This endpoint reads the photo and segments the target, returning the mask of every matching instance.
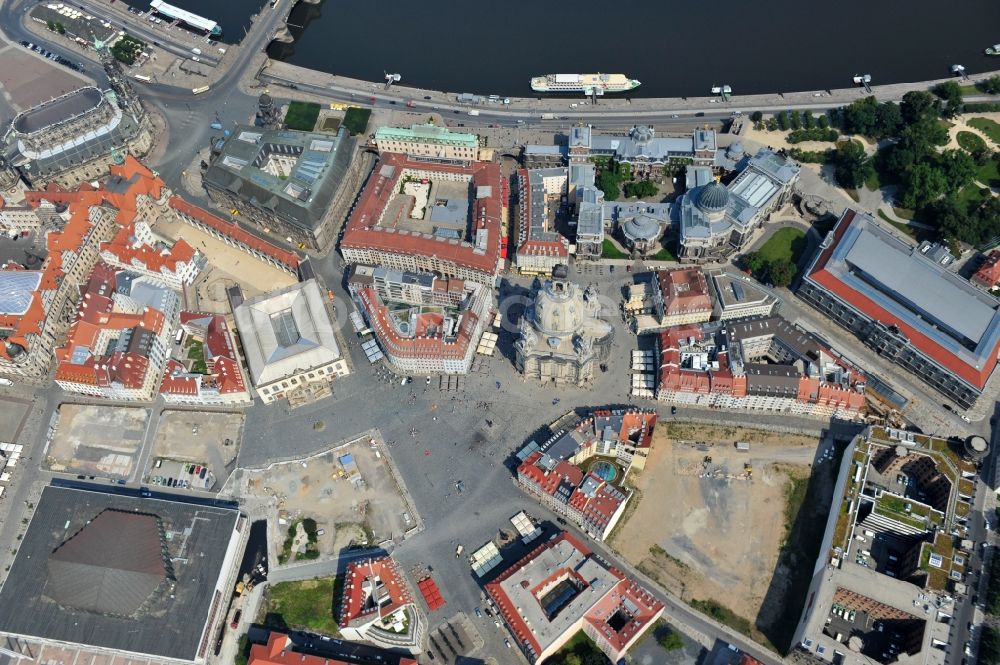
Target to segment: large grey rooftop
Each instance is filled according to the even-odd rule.
[[[245,301],[234,310],[234,316],[254,384],[258,386],[333,362],[341,356],[333,331],[333,325],[316,281],[311,279],[268,294],[264,294]]]
[[[44,489],[12,567],[0,591],[0,632],[184,660],[195,659],[239,513],[232,509],[50,486]],[[172,574],[133,618],[59,605],[52,595],[77,603],[96,602],[102,598],[81,587],[72,587],[66,566],[84,570],[100,561],[88,552],[94,544],[79,540],[76,552],[64,550],[74,534],[86,533],[87,523],[108,512],[155,515],[162,527]],[[108,556],[103,564],[111,569],[149,571],[158,552],[127,540],[135,531],[110,529],[97,534]],[[120,579],[138,581],[139,592],[153,587],[141,579],[145,574],[121,573]],[[52,578],[49,556],[62,547],[65,552]],[[138,596],[133,594],[112,602],[134,602]],[[52,584],[67,584],[58,590]],[[131,561],[132,553],[142,561]]]
[[[219,144],[219,153],[212,161],[204,177],[206,187],[229,191],[256,206],[264,208],[291,225],[308,230],[315,228],[322,220],[327,207],[337,192],[347,172],[354,150],[354,141],[342,127],[336,135],[286,130],[268,130],[245,125],[235,126],[230,136]],[[272,158],[294,163],[287,173],[275,173],[265,168]]]
[[[845,232],[826,264],[825,270],[947,348],[951,349],[965,361],[980,366],[1000,338],[1000,314],[997,300],[947,269],[921,255],[914,247],[882,229],[869,216],[858,214]]]
[[[92,86],[88,86],[23,112],[14,119],[13,124],[15,130],[24,134],[30,134],[45,128],[81,115],[97,107],[102,103],[103,95],[100,90]]]

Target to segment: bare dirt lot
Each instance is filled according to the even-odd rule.
[[[378,458],[366,441],[335,449],[306,461],[275,464],[265,470],[254,470],[245,474],[245,493],[256,497],[276,496],[285,522],[279,529],[282,539],[286,528],[300,518],[312,518],[324,533],[318,536],[317,545],[321,555],[332,554],[353,543],[358,544],[365,540],[377,542],[392,538],[399,538],[416,523],[394,480],[384,457]],[[339,463],[344,455],[352,455],[357,468],[356,476]]]
[[[746,429],[670,424],[657,430],[646,468],[631,479],[641,498],[624,527],[615,534],[613,545],[632,563],[686,601],[713,599],[737,615],[732,621],[761,636],[750,627],[755,621],[766,624],[775,619],[780,608],[763,607],[766,596],[771,603],[771,579],[786,532],[786,501],[795,491],[794,477],[800,484],[807,478],[818,441],[814,438]],[[736,451],[735,441],[751,442],[750,452]]]
[[[164,411],[160,417],[155,436],[148,474],[153,476],[157,459],[192,463],[209,467],[207,472],[217,480],[216,489],[226,480],[238,453],[244,414],[236,413],[182,411]]]
[[[62,404],[59,408],[59,420],[46,454],[45,467],[53,471],[75,473],[127,479],[131,476],[135,462],[135,457],[141,446],[146,429],[149,413],[148,409]]]

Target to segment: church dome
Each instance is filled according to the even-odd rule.
[[[728,207],[729,197],[729,191],[721,184],[717,182],[713,182],[703,187],[698,197],[697,204],[700,209],[706,212],[719,212],[723,211]]]
[[[639,215],[628,220],[625,224],[623,229],[625,236],[633,240],[651,241],[658,237],[660,230],[660,225],[656,220],[646,215]]]
[[[564,282],[547,282],[544,287],[538,292],[534,305],[534,317],[536,326],[546,334],[555,335],[565,335],[575,332],[582,324],[586,308],[579,290],[574,285]]]

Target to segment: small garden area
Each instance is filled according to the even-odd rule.
[[[133,65],[146,46],[145,42],[129,35],[124,35],[110,47],[110,52],[115,59],[127,65]]]
[[[758,251],[747,253],[743,258],[743,267],[753,273],[758,279],[765,280],[778,287],[789,286],[797,273],[797,264],[807,245],[805,232],[797,227],[786,227],[778,230]]]
[[[294,521],[290,524],[278,558],[280,564],[284,564],[292,560],[311,560],[319,557],[318,540],[318,529],[315,520],[307,517]],[[292,553],[293,548],[300,525],[305,532],[307,543],[304,551]]]
[[[985,134],[995,143],[1000,145],[1000,124],[991,119],[980,117],[976,117],[968,120],[966,124],[979,130]]]
[[[346,110],[342,126],[346,128],[352,137],[366,132],[371,114],[371,109],[354,107],[351,107]]]
[[[272,584],[267,589],[264,610],[264,624],[277,629],[296,629],[314,631],[321,634],[332,635],[338,634],[339,628],[334,615],[334,608],[338,606],[338,596],[342,595],[343,578],[338,576]]]
[[[602,247],[602,258],[613,259],[630,259],[629,255],[621,251],[611,239],[605,237]]]
[[[320,112],[320,104],[311,102],[293,101],[290,102],[285,116],[284,123],[287,128],[291,130],[306,131],[313,131]]]
[[[975,133],[963,130],[958,132],[956,136],[957,142],[961,148],[973,154],[985,151],[987,147],[985,141]]]
[[[208,370],[204,355],[204,345],[202,341],[189,337],[185,344],[187,358],[192,361],[190,371],[202,374],[207,374]]]
[[[545,665],[608,665],[609,661],[605,655],[583,631],[579,631],[563,648],[545,661]]]

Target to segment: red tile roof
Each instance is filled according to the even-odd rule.
[[[709,294],[707,281],[701,268],[680,268],[676,269],[656,271],[656,277],[663,301],[665,314],[672,315],[708,311],[712,311],[712,303]]]
[[[248,665],[349,665],[352,661],[347,661],[292,651],[292,643],[287,635],[277,632],[271,632],[267,644],[253,644],[250,650]],[[399,665],[418,665],[416,660],[402,655],[399,660]]]
[[[655,620],[664,608],[664,604],[635,582],[629,579],[620,579],[611,592],[606,595],[586,613],[585,619],[612,647],[617,652],[621,652]],[[626,621],[618,630],[611,626],[610,620],[616,616]]]
[[[419,161],[397,153],[386,153],[380,159],[366,185],[347,223],[341,243],[341,249],[371,250],[406,255],[428,256],[489,275],[496,275],[500,259],[503,211],[507,204],[502,195],[504,189],[499,165],[491,162],[477,162],[470,164],[442,164]],[[378,222],[397,189],[403,171],[408,169],[470,176],[473,187],[489,186],[493,188],[489,195],[472,200],[472,237],[481,229],[487,233],[486,249],[477,251],[472,244],[438,237],[429,234],[400,230]],[[381,175],[385,167],[391,167],[391,175]]]
[[[391,321],[388,308],[380,302],[373,288],[368,287],[359,290],[358,295],[368,319],[382,346],[395,358],[438,358],[460,360],[466,357],[478,320],[477,315],[469,309],[463,314],[458,327],[458,333],[453,340],[446,340],[438,327],[438,334],[424,335],[418,334],[411,338],[400,335]]]
[[[101,243],[100,248],[102,252],[108,252],[122,264],[138,266],[155,273],[176,273],[178,263],[191,261],[196,254],[196,250],[183,238],[178,239],[171,248],[158,251],[153,247],[135,240],[135,223],[132,222],[120,227],[114,238],[110,242]]]
[[[394,560],[387,556],[378,558],[351,562],[347,567],[345,575],[343,599],[337,621],[343,626],[354,626],[366,624],[380,617],[388,615],[413,601],[408,588]],[[372,602],[374,590],[379,590],[386,595],[386,603]]]
[[[1000,279],[1000,250],[993,250],[987,257],[985,261],[976,271],[969,280],[987,289],[994,287]]]

